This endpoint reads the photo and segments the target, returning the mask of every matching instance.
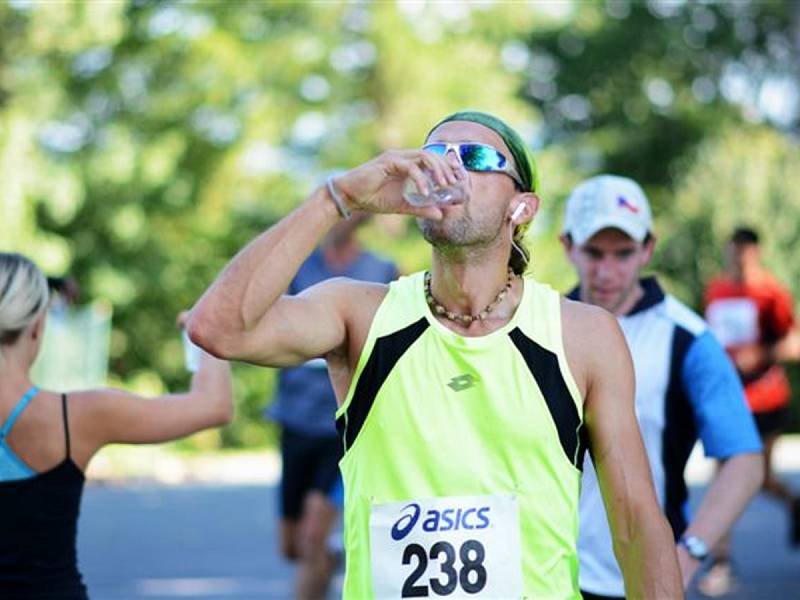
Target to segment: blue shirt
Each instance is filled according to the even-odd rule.
[[[687,507],[688,492],[684,477],[684,470],[694,444],[699,437],[707,456],[723,460],[737,454],[761,451],[761,443],[738,376],[730,360],[702,318],[672,296],[664,293],[654,278],[641,280],[644,295],[628,314],[617,318],[632,355],[636,381],[635,409],[652,474],[657,497],[677,539],[687,527],[689,517]],[[578,545],[580,565],[580,586],[582,590],[603,596],[625,596],[622,574],[615,560],[607,518],[594,467],[586,455],[579,508],[580,526]],[[568,297],[579,299],[577,289]]]
[[[336,398],[328,375],[325,360],[316,359],[297,367],[283,369],[279,376],[277,393],[274,402],[267,412],[268,416],[287,428],[302,434],[317,437],[337,437],[335,426]],[[395,264],[367,252],[361,252],[356,259],[342,271],[334,271],[326,264],[321,250],[316,249],[301,266],[290,285],[288,293],[294,295],[329,278],[342,276],[358,280],[387,283],[397,278],[398,272]]]

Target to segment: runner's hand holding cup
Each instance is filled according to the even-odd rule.
[[[457,158],[442,156],[422,150],[398,150],[385,152],[374,159],[335,178],[335,186],[345,198],[348,208],[376,213],[411,214],[420,217],[439,220],[443,217],[437,198],[447,197],[447,203],[463,202],[467,196],[468,176]],[[418,198],[405,198],[404,189],[417,194]],[[451,191],[442,194],[442,189]]]
[[[460,204],[466,201],[468,194],[467,188],[469,179],[466,171],[454,153],[448,153],[444,158],[453,168],[457,179],[455,183],[449,183],[443,186],[434,180],[432,172],[425,167],[422,172],[426,180],[426,188],[420,188],[415,179],[410,176],[405,179],[403,190],[403,197],[410,204],[414,206],[428,206]]]

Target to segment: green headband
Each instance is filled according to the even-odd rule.
[[[525,143],[520,135],[512,128],[502,120],[488,113],[477,111],[461,111],[451,114],[440,121],[428,132],[426,139],[438,126],[451,121],[465,121],[477,123],[491,129],[501,137],[511,153],[517,170],[527,191],[537,191],[539,186],[538,175],[535,162],[532,156],[528,151]]]

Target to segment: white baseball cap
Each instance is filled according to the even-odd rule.
[[[599,175],[583,182],[574,189],[566,201],[564,222],[562,232],[570,235],[574,243],[581,245],[598,232],[607,228],[619,229],[638,242],[643,241],[652,228],[652,218],[649,203],[644,192],[636,182],[628,178],[612,175]]]

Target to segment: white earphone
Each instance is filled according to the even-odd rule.
[[[525,209],[525,205],[524,203],[520,203],[515,209],[512,214],[511,217],[511,221],[513,221],[523,213]]]

